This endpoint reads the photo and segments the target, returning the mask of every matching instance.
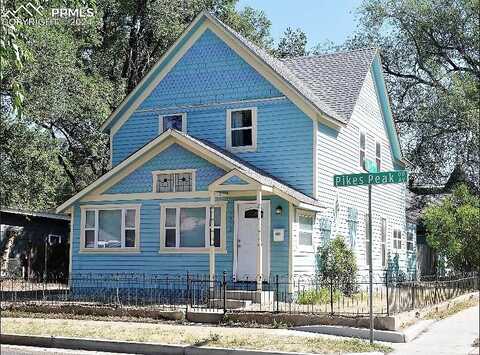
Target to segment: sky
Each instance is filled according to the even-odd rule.
[[[307,35],[308,42],[307,48],[315,47],[317,44],[331,41],[335,44],[340,44],[353,33],[356,27],[355,15],[355,11],[362,2],[362,0],[239,0],[237,7],[240,9],[246,6],[249,6],[259,10],[263,10],[272,23],[271,30],[271,35],[277,43],[287,27],[298,28],[302,29]]]

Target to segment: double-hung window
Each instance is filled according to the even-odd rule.
[[[367,141],[366,143],[367,138],[366,131],[362,130],[360,131],[359,154],[359,164],[361,168],[365,169],[366,151],[366,147]]]
[[[377,141],[376,144],[376,164],[377,172],[380,172],[381,170],[381,166],[382,152],[382,148],[381,143]]]
[[[257,142],[257,112],[256,108],[249,108],[247,109],[235,109],[227,110],[227,120],[226,125],[227,129],[226,136],[227,134],[226,144],[228,150],[235,151],[255,151]]]
[[[195,191],[195,170],[191,169],[184,169],[186,170],[152,171],[153,179],[153,191],[158,193],[175,192],[190,192]]]
[[[299,211],[297,216],[298,220],[299,235],[299,239],[298,243],[300,247],[306,247],[308,248],[313,246],[313,214],[306,212]]]
[[[410,230],[408,230],[407,233],[407,251],[412,252],[414,251],[414,235],[412,231]]]
[[[393,234],[393,247],[396,249],[401,249],[402,247],[402,242],[401,237],[402,239],[402,233],[400,229],[394,229]]]
[[[82,212],[81,219],[81,250],[86,251],[93,251],[97,250],[110,251],[119,251],[139,250],[139,223],[140,205],[114,205],[108,206],[82,206],[81,211]]]
[[[200,203],[191,203],[187,204],[162,204],[161,209],[161,252],[208,252],[210,246],[211,232],[210,226],[211,218],[211,209],[208,204]],[[215,248],[219,251],[225,251],[225,231],[226,219],[225,204],[217,205],[213,208],[213,239]]]
[[[381,250],[382,256],[381,254],[382,262],[382,267],[385,267],[387,262],[386,240],[387,236],[387,222],[386,218],[381,218]]]
[[[173,129],[187,133],[186,132],[187,128],[186,121],[186,113],[177,113],[173,114],[159,115],[159,135],[169,129]]]

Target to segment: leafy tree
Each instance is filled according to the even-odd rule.
[[[292,30],[289,26],[285,32],[283,36],[280,40],[277,48],[273,52],[276,56],[281,58],[290,57],[303,56],[308,55],[306,48],[307,41],[307,37],[305,33],[300,29]]]
[[[419,169],[414,172],[415,184],[443,184],[448,180],[455,168],[461,167],[472,185],[479,187],[480,147],[479,109],[480,93],[480,2],[476,0],[446,0],[424,1],[366,0],[360,8],[360,25],[358,31],[344,46],[349,48],[375,46],[382,50],[383,68],[386,74],[387,87],[392,99],[392,109],[406,155]]]
[[[333,283],[336,287],[346,294],[350,294],[355,291],[355,283],[357,276],[357,265],[355,256],[352,250],[347,245],[342,236],[338,236],[321,246],[318,251],[317,258],[317,270],[319,277]]]
[[[439,203],[429,206],[425,211],[423,217],[427,232],[427,241],[430,246],[442,255],[446,257],[448,263],[457,271],[467,271],[478,270],[480,263],[480,236],[479,232],[480,228],[480,198],[470,193],[466,185],[460,185],[454,189],[452,194]]]
[[[5,33],[2,26],[1,58],[2,138],[8,134],[9,141],[2,144],[2,177],[0,184],[0,193],[3,205],[36,209],[51,209],[89,184],[108,169],[108,138],[98,131],[101,124],[126,95],[133,89],[152,66],[180,35],[200,11],[210,10],[232,27],[261,46],[268,47],[271,42],[269,34],[270,23],[263,12],[248,8],[238,12],[235,8],[236,0],[168,0],[155,1],[99,0],[66,2],[64,6],[88,5],[95,8],[96,15],[81,26],[72,26],[68,23],[60,22],[54,26],[18,26],[10,28],[11,32]],[[24,116],[20,117],[11,111],[12,103],[19,103],[20,94],[24,94],[23,103]],[[30,54],[28,66],[19,66],[22,50]],[[8,2],[7,6],[14,8],[19,2]]]

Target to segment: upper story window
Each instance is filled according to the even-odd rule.
[[[169,129],[174,129],[185,132],[186,134],[186,113],[175,113],[177,114],[160,115],[159,118],[159,134],[163,133],[164,132]]]
[[[396,249],[401,249],[402,247],[402,233],[400,229],[394,229],[393,234],[393,247]]]
[[[227,110],[227,124],[226,122],[227,130],[226,145],[228,150],[235,151],[256,151],[257,129],[257,112],[256,108],[249,108],[247,109],[243,109]]]
[[[380,172],[381,170],[381,166],[382,152],[382,148],[381,143],[377,141],[376,144],[376,162],[377,172]]]
[[[195,191],[195,170],[189,169],[185,170],[154,171],[152,171],[153,177],[153,191],[158,193],[177,192],[188,192]]]
[[[359,161],[360,167],[365,168],[366,150],[366,141],[367,137],[366,135],[366,131],[361,130],[360,132],[359,157]]]
[[[117,206],[86,206],[82,207],[81,221],[81,250],[92,250],[101,249],[105,251],[126,250],[139,250],[139,223],[140,205],[128,205],[123,206],[119,205]]]

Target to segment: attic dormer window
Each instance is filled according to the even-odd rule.
[[[195,170],[189,169],[184,170],[158,171],[152,172],[153,176],[153,191],[158,193],[179,192],[188,192],[195,191]]]
[[[186,113],[176,113],[174,114],[160,115],[159,120],[159,134],[163,133],[164,132],[169,129],[175,129],[186,133]]]
[[[241,109],[227,110],[227,130],[226,145],[229,150],[236,152],[256,151],[257,123],[257,113],[256,108],[249,108],[247,109]]]

